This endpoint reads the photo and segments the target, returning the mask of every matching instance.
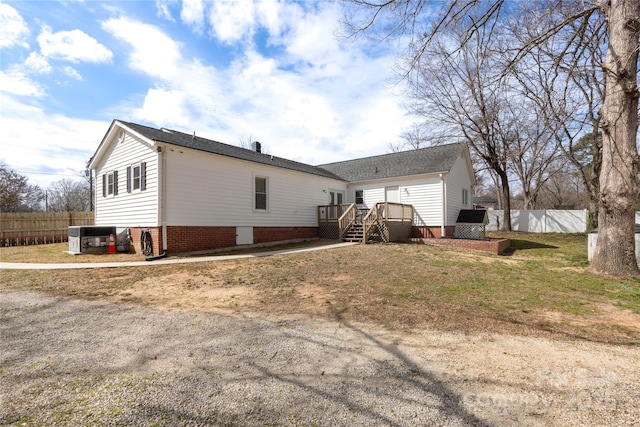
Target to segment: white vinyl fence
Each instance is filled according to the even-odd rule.
[[[512,230],[516,231],[540,233],[581,233],[587,231],[588,217],[588,210],[511,210],[511,220]],[[500,230],[503,220],[503,210],[487,210],[489,222],[486,228],[487,231],[495,231]],[[638,212],[636,216],[636,223],[640,216]]]

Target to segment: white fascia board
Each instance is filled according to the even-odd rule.
[[[363,185],[371,183],[375,183],[394,182],[401,181],[406,179],[427,178],[438,178],[441,176],[445,176],[445,177],[449,174],[450,170],[444,170],[446,171],[428,173],[424,174],[404,175],[393,177],[382,178],[376,179],[371,179],[359,181],[351,181],[347,183],[350,187],[352,186]]]
[[[125,125],[121,122],[117,120],[114,120],[98,147],[93,156],[92,156],[88,165],[89,169],[96,169],[98,164],[111,144],[115,141],[117,141],[118,135],[121,130],[133,135],[139,140],[143,141],[151,146],[156,146],[155,141],[151,140]]]
[[[471,182],[472,186],[476,186],[477,185],[477,181],[475,171],[473,167],[473,166],[470,155],[470,151],[468,146],[465,142],[463,152],[463,156],[466,162],[468,170],[470,174]]]

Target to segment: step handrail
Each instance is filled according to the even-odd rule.
[[[355,223],[357,215],[357,207],[355,203],[352,203],[338,219],[340,239],[343,239],[346,234],[351,226]]]
[[[384,215],[381,215],[380,208],[386,208],[386,202],[378,202],[371,207],[367,214],[363,219],[363,238],[362,243],[365,244],[373,233],[374,227],[380,226],[380,218],[384,219]]]

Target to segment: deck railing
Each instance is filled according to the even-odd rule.
[[[380,202],[375,204],[365,213],[354,204],[328,205],[318,206],[318,220],[319,226],[324,226],[331,225],[337,229],[338,238],[342,239],[352,226],[361,222],[363,227],[363,242],[366,242],[373,235],[377,233],[383,241],[388,242],[390,237],[389,226],[391,222],[398,222],[405,226],[405,223],[411,224],[413,220],[413,205],[389,202]]]
[[[337,205],[322,205],[317,207],[319,225],[324,225],[332,223],[337,223],[339,219],[351,206],[351,204],[341,204]]]

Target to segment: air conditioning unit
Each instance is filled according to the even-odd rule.
[[[69,226],[68,232],[69,253],[78,254],[92,254],[107,253],[109,244],[110,235],[114,234],[115,243],[117,252],[129,252],[130,246],[130,236],[129,229],[124,227],[106,226]]]

